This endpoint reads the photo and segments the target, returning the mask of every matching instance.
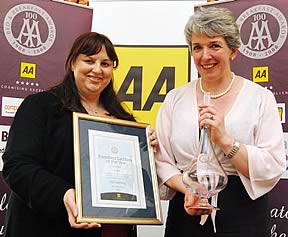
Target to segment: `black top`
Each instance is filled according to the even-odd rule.
[[[20,106],[16,114],[10,129],[6,150],[2,157],[4,162],[3,173],[4,178],[11,189],[11,193],[5,220],[5,232],[4,236],[15,237],[27,236],[32,237],[49,237],[92,236],[94,237],[101,236],[101,229],[79,230],[71,228],[69,224],[66,210],[63,201],[64,194],[70,188],[74,188],[74,165],[72,112],[67,110],[62,109],[60,101],[51,90],[26,97]]]
[[[254,200],[250,198],[239,176],[228,175],[228,183],[225,189],[220,192],[219,191],[217,205],[220,209],[216,214],[215,222],[216,228],[216,234],[210,215],[204,225],[200,225],[201,216],[192,216],[186,213],[184,209],[184,194],[178,192],[169,203],[169,206],[164,237],[173,237],[177,236],[182,237],[270,237],[270,215],[268,193]]]

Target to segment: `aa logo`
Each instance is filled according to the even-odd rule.
[[[21,62],[20,73],[20,77],[25,78],[33,78],[33,80],[36,76],[36,64],[28,63]]]
[[[119,46],[115,48],[120,59],[119,67],[114,71],[114,84],[119,96],[132,111],[137,121],[149,123],[154,126],[157,113],[167,93],[174,88],[187,83],[190,79],[190,58],[187,46],[164,47],[142,46],[137,47],[129,46]]]
[[[263,66],[265,67],[253,67],[253,81],[256,82],[268,82],[269,80],[269,73],[268,66]]]

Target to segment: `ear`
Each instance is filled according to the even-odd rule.
[[[74,67],[75,69],[74,64],[74,63],[71,63],[71,71],[74,72]]]
[[[238,49],[234,48],[232,48],[231,51],[230,59],[231,61],[235,59],[237,55],[238,51]]]

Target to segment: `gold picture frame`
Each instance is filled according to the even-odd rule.
[[[75,186],[76,202],[78,210],[77,222],[93,222],[115,224],[162,224],[162,216],[156,171],[153,149],[150,144],[149,135],[149,124],[117,119],[106,118],[94,116],[82,113],[73,112],[73,127],[75,175]]]

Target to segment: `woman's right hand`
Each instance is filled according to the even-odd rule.
[[[100,228],[101,226],[101,224],[97,223],[78,223],[76,222],[76,218],[78,214],[75,198],[75,193],[74,189],[71,189],[67,190],[63,198],[64,204],[66,208],[68,216],[68,220],[72,228],[82,228],[86,229],[95,228]]]

